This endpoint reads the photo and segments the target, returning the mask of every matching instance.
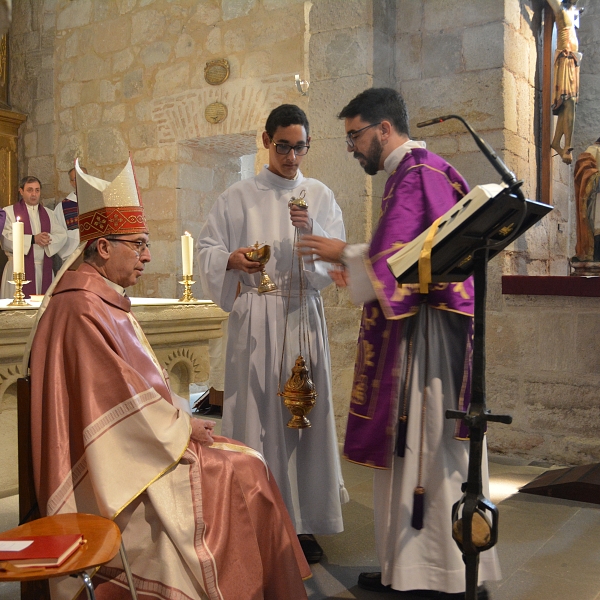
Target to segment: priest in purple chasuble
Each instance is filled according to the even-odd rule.
[[[79,512],[97,514],[114,520],[120,527],[139,598],[190,600],[207,599],[216,600],[306,598],[303,579],[311,575],[275,481],[261,455],[238,442],[212,434],[214,423],[191,417],[188,402],[172,393],[167,377],[133,314],[124,288],[134,284],[151,260],[148,231],[130,160],[112,183],[77,171],[80,212],[81,245],[63,266],[40,308],[31,346],[32,426],[34,477],[39,505],[43,515]],[[98,600],[129,597],[123,565],[118,557],[95,571],[93,579]],[[82,598],[79,582],[69,577],[51,579],[52,600]],[[67,270],[83,251],[83,264],[76,270]]]
[[[45,208],[40,202],[41,190],[41,182],[35,177],[29,176],[22,179],[19,189],[20,200],[15,204],[4,207],[6,217],[4,225],[1,231],[2,239],[2,247],[8,258],[2,277],[0,292],[1,298],[14,298],[14,285],[9,283],[13,276],[13,242],[12,225],[17,220],[24,222],[24,238],[25,278],[30,282],[24,285],[23,292],[27,298],[32,294],[45,294],[53,279],[52,264],[52,256],[58,252],[66,242],[67,234],[66,229],[58,223],[52,211]]]
[[[340,264],[336,283],[349,286],[351,299],[363,307],[344,453],[347,460],[375,468],[374,481],[375,540],[381,571],[359,575],[359,586],[376,591],[421,590],[458,594],[465,591],[465,569],[462,556],[451,535],[451,507],[461,496],[461,483],[467,479],[468,443],[455,421],[445,420],[445,410],[467,406],[470,394],[473,280],[458,283],[428,284],[426,293],[421,293],[419,285],[398,285],[385,261],[430,226],[468,192],[467,182],[442,158],[426,150],[424,143],[409,139],[406,105],[398,92],[389,88],[368,89],[350,102],[339,115],[345,122],[347,148],[370,176],[383,169],[388,174],[379,221],[370,244],[348,245],[341,241],[306,235],[301,242],[301,253]],[[480,581],[501,577],[494,548],[481,554]],[[484,493],[489,495],[487,465],[484,459]],[[483,587],[479,597],[486,598]]]

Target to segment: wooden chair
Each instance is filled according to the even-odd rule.
[[[18,581],[24,583],[44,581],[47,590],[47,578],[71,575],[80,576],[91,600],[96,600],[91,579],[86,570],[100,566],[110,561],[119,551],[121,544],[121,535],[118,526],[111,520],[99,516],[79,513],[68,513],[37,519],[0,534],[0,540],[47,535],[80,534],[84,535],[85,543],[77,550],[59,567],[45,568],[17,568],[9,562],[0,563],[0,581]]]
[[[40,519],[40,513],[35,494],[31,437],[31,391],[29,378],[20,378],[17,383],[18,437],[19,527],[4,533],[0,537],[7,535],[14,537],[25,535],[51,535],[63,533],[76,533],[80,531],[61,531],[60,527],[67,526],[72,527],[76,523],[81,523],[93,530],[93,538],[87,531],[81,531],[88,540],[89,550],[82,555],[82,561],[92,560],[88,566],[84,566],[78,561],[78,567],[68,573],[53,571],[52,575],[44,568],[44,576],[9,577],[4,573],[0,573],[0,581],[21,581],[21,600],[50,600],[48,577],[76,573],[84,579],[88,577],[84,569],[106,563],[113,558],[118,550],[121,558],[133,600],[137,600],[134,582],[118,526],[113,522],[102,517],[77,513],[57,515]],[[93,562],[106,555],[103,552],[104,541],[97,536],[93,524],[108,521],[118,532],[117,548],[107,560]],[[112,530],[103,525],[98,525],[101,530],[103,526],[108,540],[107,544],[111,548]],[[71,564],[71,559],[82,554],[78,551],[62,566],[67,567]],[[47,533],[31,533],[39,528],[48,528]],[[93,589],[87,588],[89,598],[94,598]],[[25,527],[34,527],[23,533],[15,533]],[[68,517],[79,517],[80,521],[69,521]],[[51,525],[56,525],[59,530],[52,529]],[[18,575],[13,570],[8,575]]]

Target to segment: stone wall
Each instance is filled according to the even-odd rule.
[[[355,243],[370,241],[374,221],[378,218],[381,197],[385,177],[381,174],[374,178],[366,175],[346,148],[344,126],[336,117],[345,104],[364,89],[374,86],[394,86],[394,54],[396,2],[381,0],[348,0],[344,2],[333,2],[329,0],[314,0],[310,12],[310,48],[309,57],[310,89],[308,110],[312,131],[311,149],[302,167],[305,173],[322,181],[333,190],[343,213],[348,241]],[[351,304],[346,291],[330,286],[324,293],[332,360],[334,407],[339,438],[343,440],[351,390],[361,310]]]
[[[282,102],[295,102],[307,110],[311,123],[312,147],[302,166],[306,175],[318,178],[333,189],[343,211],[349,242],[369,241],[377,218],[384,176],[368,177],[346,150],[342,123],[335,116],[348,100],[367,87],[384,85],[399,88],[407,100],[413,137],[426,139],[429,148],[449,159],[473,185],[500,179],[457,120],[418,130],[418,121],[449,113],[462,115],[495,149],[523,182],[526,195],[536,198],[538,162],[539,44],[543,0],[480,0],[470,3],[442,0],[214,0],[175,2],[164,0],[24,0],[15,5],[11,33],[11,97],[14,108],[29,115],[21,133],[20,175],[29,172],[42,177],[44,202],[51,205],[69,191],[67,172],[77,154],[92,174],[112,180],[132,152],[152,231],[154,258],[134,295],[178,296],[180,264],[179,237],[186,229],[196,236],[216,196],[253,164],[258,168],[266,159],[258,141],[268,112]],[[501,274],[564,275],[574,247],[572,169],[554,159],[554,212],[490,263],[489,317],[509,329],[518,325],[529,305],[517,307],[501,295]],[[343,434],[352,376],[360,310],[350,304],[347,293],[332,286],[324,294],[332,352],[335,408],[339,433]],[[597,136],[599,79],[597,54],[599,23],[598,7],[590,0],[580,1],[586,7],[579,36],[583,52],[582,93],[576,123],[576,154]],[[501,389],[507,339],[496,325],[488,334],[490,389]],[[206,84],[203,71],[207,60],[226,57],[231,65],[231,77],[220,87]],[[217,126],[204,120],[204,106],[217,100],[228,106],[228,118]],[[495,427],[489,434],[490,442],[506,453],[511,451],[508,428]],[[311,82],[308,96],[300,96],[293,85],[296,72]],[[518,355],[529,355],[521,337],[511,349]],[[519,402],[524,403],[525,387],[519,387]],[[535,373],[535,361],[525,367]]]
[[[600,425],[598,381],[600,370],[598,347],[600,316],[599,298],[576,298],[556,296],[502,296],[500,288],[500,258],[491,263],[494,282],[488,298],[487,369],[488,401],[494,412],[513,413],[514,419],[512,426],[492,425],[488,433],[488,441],[492,451],[564,464],[579,464],[600,460],[600,443],[597,432]],[[573,184],[573,166],[564,165],[557,156],[553,161],[554,182],[553,186],[554,210],[534,231],[542,228],[549,233],[547,247],[542,236],[527,238],[527,258],[519,264],[511,259],[504,262],[504,274],[568,275],[567,259],[575,253],[575,206]],[[580,97],[575,124],[575,157],[600,136],[600,69],[598,55],[600,40],[600,6],[589,0],[578,2],[585,8],[578,33],[580,49],[584,56],[581,65]],[[554,258],[548,270],[540,267],[549,255]]]
[[[488,312],[487,377],[488,406],[497,414],[512,414],[513,425],[490,424],[487,436],[489,451],[559,464],[579,464],[600,461],[600,441],[597,434],[600,421],[600,356],[597,350],[600,333],[600,307],[598,298],[580,298],[556,296],[504,296],[502,310]]]
[[[180,268],[179,237],[187,227],[197,234],[199,219],[205,209],[196,197],[198,212],[189,209],[193,195],[221,182],[210,167],[189,163],[191,148],[200,147],[238,157],[256,150],[256,136],[273,106],[298,99],[293,75],[304,70],[305,4],[302,0],[232,0],[177,3],[141,0],[62,0],[49,2],[21,2],[15,9],[11,40],[12,79],[11,92],[14,108],[30,115],[22,140],[20,172],[35,174],[42,178],[44,203],[51,205],[69,192],[68,173],[77,155],[93,175],[110,180],[120,171],[131,152],[158,252],[147,270],[148,276],[132,293],[174,297],[178,292],[177,273]],[[203,77],[206,61],[226,57],[232,69],[229,79],[220,86],[210,86]],[[228,106],[228,118],[218,125],[205,121],[204,107],[217,100]],[[176,217],[190,217],[189,225]]]

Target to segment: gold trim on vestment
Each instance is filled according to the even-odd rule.
[[[207,447],[220,450],[227,451],[238,452],[247,455],[252,456],[260,460],[264,465],[266,469],[267,475],[267,479],[269,479],[269,475],[268,466],[262,454],[250,447],[232,443],[228,442],[216,442]]]
[[[188,448],[192,430],[191,423],[191,418],[188,414],[189,420],[189,436],[186,442],[183,450],[177,459],[171,464],[162,471],[149,482],[137,493],[116,512],[111,518],[111,520],[115,520],[120,513],[130,504],[137,498],[151,485],[180,462],[183,456]]]
[[[408,171],[420,167],[424,167],[441,175],[444,177],[452,188],[464,197],[467,194],[463,190],[462,184],[459,182],[453,182],[445,172],[423,163],[422,163],[411,166],[406,170]]]
[[[372,419],[376,408],[380,391],[380,385],[382,377],[382,373],[384,369],[386,361],[392,323],[386,321],[386,327],[382,337],[384,340],[379,355],[379,359],[377,367],[377,371],[375,374],[375,378],[371,380],[371,388],[372,392],[368,407],[368,413]]]
[[[381,470],[389,470],[392,468],[390,467],[384,467],[378,466],[368,463],[364,463],[357,461],[352,460],[347,457],[344,453],[343,457],[346,461],[359,465],[368,467]]]

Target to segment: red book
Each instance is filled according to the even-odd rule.
[[[82,534],[67,534],[65,535],[35,536],[6,539],[0,539],[0,561],[6,561],[17,567],[58,567],[85,542]],[[23,549],[1,550],[7,544],[16,543],[33,542]]]

